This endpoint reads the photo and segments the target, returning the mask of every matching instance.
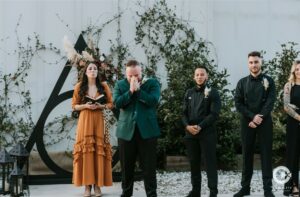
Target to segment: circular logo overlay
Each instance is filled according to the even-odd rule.
[[[280,166],[276,167],[273,171],[273,179],[276,183],[281,184],[282,184],[282,185],[286,183],[290,180],[291,176],[291,173],[287,167],[283,166]]]

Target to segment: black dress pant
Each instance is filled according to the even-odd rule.
[[[139,165],[141,169],[143,174],[145,190],[148,197],[156,197],[157,195],[156,191],[157,187],[156,174],[156,152],[157,138],[146,139],[142,139],[142,138],[137,127],[136,127],[133,138],[129,141],[124,140],[119,138],[118,141],[122,174],[122,196],[127,197],[132,196],[133,192],[134,178],[134,174],[136,159],[138,155],[139,159]]]
[[[263,120],[263,123],[256,128],[252,128],[248,127],[249,122],[242,117],[241,122],[241,128],[242,126],[241,135],[242,140],[243,160],[242,179],[241,184],[243,188],[250,188],[250,185],[253,173],[253,160],[255,148],[255,144],[256,136],[258,137],[260,150],[261,159],[261,163],[263,183],[263,188],[265,192],[272,190],[272,146],[273,136],[272,132],[273,128],[272,119],[270,115]]]
[[[184,141],[187,149],[187,153],[190,161],[191,172],[192,194],[193,197],[200,196],[201,192],[201,154],[203,154],[205,162],[208,181],[208,186],[211,194],[217,194],[218,192],[217,186],[218,184],[217,170],[216,151],[216,143],[217,141],[216,136],[216,132],[212,131],[211,133],[202,133],[206,135],[201,135],[196,138],[185,138]]]
[[[299,173],[299,166],[300,146],[300,122],[289,116],[288,119],[286,127],[286,165],[292,174],[291,178],[287,184],[285,184],[285,191],[289,192],[290,191],[291,191],[293,185],[299,185],[299,179],[298,181]]]

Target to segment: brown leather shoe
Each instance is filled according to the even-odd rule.
[[[99,186],[94,185],[94,189],[95,197],[101,197],[102,195],[101,190]]]
[[[85,188],[84,197],[91,197],[91,190],[92,186],[90,185],[86,185]]]
[[[299,190],[297,186],[295,185],[294,184],[291,195],[294,197],[299,197]]]

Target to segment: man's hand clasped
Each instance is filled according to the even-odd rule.
[[[256,114],[258,115],[255,115],[253,119],[249,124],[248,126],[251,128],[257,128],[257,126],[258,126],[262,123],[263,119],[262,117],[264,116],[260,114]]]
[[[198,134],[201,130],[201,127],[197,125],[188,125],[187,127],[186,125],[186,130],[193,135],[194,135]]]

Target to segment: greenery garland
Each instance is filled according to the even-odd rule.
[[[228,74],[226,69],[220,70],[214,58],[216,54],[212,51],[213,47],[211,43],[200,38],[188,22],[177,17],[173,10],[168,7],[165,0],[157,2],[150,8],[141,13],[137,13],[139,19],[136,25],[136,31],[135,42],[145,51],[146,61],[142,63],[148,76],[161,77],[157,72],[158,67],[162,62],[167,74],[167,88],[162,92],[162,96],[158,111],[159,120],[162,131],[162,136],[159,140],[158,152],[161,159],[166,155],[185,154],[185,149],[182,140],[184,129],[181,123],[182,104],[185,91],[194,85],[193,78],[194,69],[199,65],[204,65],[209,69],[210,85],[219,91],[222,101],[222,110],[217,124],[218,136],[217,151],[220,167],[225,168],[236,165],[236,153],[241,153],[238,116],[234,106],[233,99],[234,91],[228,89]],[[17,30],[20,24],[21,16],[16,26],[17,50],[13,54],[5,52],[9,55],[17,55],[18,59],[17,71],[7,74],[0,71],[0,128],[1,134],[0,147],[10,146],[18,141],[26,143],[34,127],[31,109],[32,104],[30,92],[25,86],[26,79],[32,66],[33,57],[41,58],[40,52],[45,51],[57,54],[59,58],[54,62],[41,61],[48,65],[60,63],[66,59],[59,49],[51,43],[45,44],[40,41],[38,34],[27,38],[27,43],[21,44]],[[274,78],[278,94],[273,115],[274,119],[274,140],[273,149],[276,163],[282,161],[285,144],[284,122],[286,115],[282,109],[282,88],[287,79],[292,62],[300,53],[295,48],[296,44],[292,42],[282,45],[282,51],[276,53],[274,58],[264,63],[270,75]],[[119,13],[111,19],[99,26],[91,25],[81,32],[84,36],[91,35],[98,45],[103,30],[109,24],[117,20],[118,25],[116,42],[110,40],[110,53],[107,58],[111,65],[115,65],[110,84],[112,88],[114,81],[123,77],[123,70],[125,62],[130,55],[129,45],[121,42],[120,18],[122,14],[119,7]],[[45,130],[46,146],[54,145],[64,139],[74,140],[74,136],[70,136],[69,131],[75,126],[75,121],[68,115],[64,115],[55,118],[46,125]],[[14,103],[10,100],[12,96],[20,98],[18,103]],[[71,31],[68,25],[57,15],[61,22]],[[9,38],[0,39],[1,43]]]

